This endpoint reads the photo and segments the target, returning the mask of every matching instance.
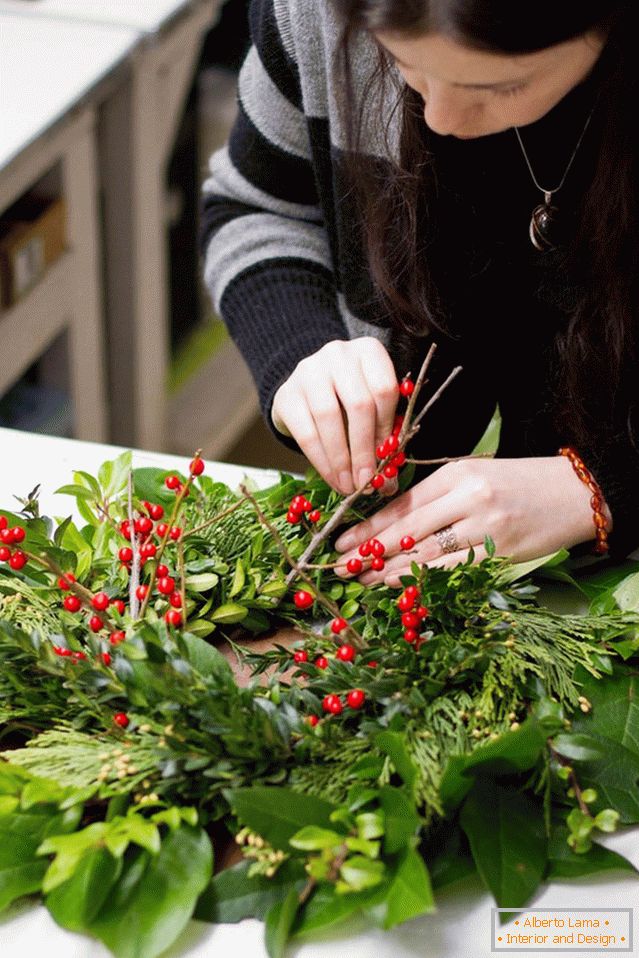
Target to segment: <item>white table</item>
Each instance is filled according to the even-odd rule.
[[[374,958],[489,958],[492,954],[490,929],[492,900],[476,880],[470,878],[438,895],[438,914],[418,919],[387,933],[354,922],[338,933],[289,949],[290,958]],[[95,471],[102,461],[122,451],[115,447],[37,436],[0,429],[4,466],[0,475],[0,506],[11,508],[11,493],[26,494],[38,480],[42,482],[42,505],[49,514],[68,515],[71,499],[62,496],[56,506],[51,494],[58,485],[70,481],[73,468]],[[22,901],[0,916],[0,955],[4,958],[28,958],[41,953],[45,941],[48,958],[107,958],[109,953],[100,943],[58,928],[42,905]],[[558,882],[542,890],[528,906],[532,908],[632,908],[639,919],[639,878],[622,877],[620,872],[611,877],[593,876],[571,882]],[[251,919],[235,925],[210,926],[193,920],[164,958],[212,958],[217,955],[239,958],[266,958],[261,923]],[[206,473],[235,487],[245,473],[267,486],[277,479],[277,473],[211,462]],[[605,844],[629,858],[639,868],[639,828],[606,837]],[[184,468],[184,461],[173,456],[134,452],[134,464]],[[536,958],[538,951],[517,951],[528,958]],[[576,958],[584,958],[585,951]]]
[[[146,34],[154,33],[165,28],[170,21],[181,14],[197,0],[128,0],[0,0],[0,11],[4,10],[22,15],[63,19],[107,25],[129,26]]]
[[[100,286],[100,241],[98,227],[98,183],[96,158],[95,115],[90,99],[95,90],[114,74],[135,45],[137,33],[131,29],[31,18],[0,12],[0,215],[52,168],[58,168],[66,210],[67,250],[34,289],[15,305],[0,314],[0,394],[7,390],[62,332],[67,331],[70,387],[74,403],[75,433],[80,438],[103,439],[107,437],[105,336]]]

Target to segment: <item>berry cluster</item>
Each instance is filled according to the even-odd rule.
[[[325,696],[322,703],[323,710],[331,714],[341,714],[345,705],[354,710],[360,709],[366,701],[366,695],[362,689],[351,689],[345,695],[345,703],[339,695],[333,693]],[[335,657],[338,661],[354,663],[356,656],[356,649],[352,645],[345,643],[336,648]],[[293,654],[293,660],[297,665],[309,662],[308,652],[304,649],[298,649]],[[323,670],[328,668],[330,663],[326,656],[320,655],[315,658],[313,664],[318,668]],[[317,725],[319,720],[316,715],[308,715],[306,721],[313,727]],[[344,623],[345,628],[347,624],[345,619],[334,620],[334,622]],[[367,663],[371,667],[377,667],[377,662],[372,662]]]
[[[22,550],[18,549],[13,550],[9,547],[23,542],[26,536],[25,529],[19,525],[9,529],[6,517],[0,515],[0,562],[8,562],[10,567],[15,571],[21,570],[26,564],[28,560],[26,555]]]
[[[414,644],[417,650],[425,639],[421,634],[424,620],[428,617],[429,611],[426,606],[419,604],[420,594],[419,588],[414,585],[408,585],[395,603],[401,614],[401,621],[404,628],[404,640],[410,644]]]
[[[321,519],[321,510],[314,508],[313,503],[302,495],[296,495],[291,499],[286,516],[287,522],[291,524],[299,524],[305,518],[311,523],[315,524]]]

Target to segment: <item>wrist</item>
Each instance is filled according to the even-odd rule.
[[[571,498],[575,507],[579,510],[577,525],[577,533],[580,537],[573,543],[594,541],[593,551],[597,554],[602,555],[608,552],[607,538],[612,529],[613,522],[612,515],[597,481],[577,452],[571,447],[562,447],[559,451],[560,458],[565,461],[564,473],[567,477],[569,469],[574,480],[572,487]]]

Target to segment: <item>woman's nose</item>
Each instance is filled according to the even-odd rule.
[[[438,135],[462,134],[471,127],[473,117],[476,121],[476,106],[463,99],[453,91],[446,91],[431,87],[424,96],[424,119],[429,128]]]

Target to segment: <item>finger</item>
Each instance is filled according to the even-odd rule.
[[[334,388],[347,417],[353,487],[360,486],[371,478],[375,471],[376,464],[375,451],[376,405],[359,366],[343,366],[334,372]]]
[[[469,548],[443,556],[439,559],[424,564],[429,569],[439,568],[452,568],[462,562],[467,562],[469,555]],[[487,553],[484,544],[473,545],[474,555],[473,564],[476,564],[487,557]]]
[[[386,530],[392,529],[392,536],[398,540],[405,534],[411,534],[417,539],[428,533],[459,518],[458,515],[431,527],[422,529],[422,535],[417,535],[407,527],[414,519],[415,514],[421,514],[424,507],[446,496],[453,490],[452,477],[449,471],[441,468],[411,488],[363,522],[351,528],[336,540],[335,547],[339,552],[346,552],[356,548],[367,539],[372,537],[381,538]],[[399,538],[396,534],[401,531]]]
[[[346,495],[353,491],[350,454],[344,424],[342,408],[335,393],[333,383],[323,378],[308,377],[304,382],[303,391],[314,425],[323,447],[325,460],[329,463],[330,484],[341,493]]]
[[[389,548],[385,553],[385,572],[393,572],[400,568],[404,568],[412,562],[423,564],[441,558],[443,554],[442,545],[434,532],[433,533],[416,542],[413,548],[409,550],[400,550],[393,554]],[[462,519],[451,525],[454,535],[460,549],[465,548],[476,542],[483,542],[483,533],[476,519]]]
[[[376,407],[376,425],[375,446],[391,433],[396,409],[399,397],[398,383],[392,361],[386,349],[381,343],[372,341],[369,346],[368,342],[359,356],[360,367],[364,379],[367,383]]]
[[[309,461],[330,486],[334,486],[337,481],[329,458],[326,452],[307,402],[303,394],[299,394],[291,405],[287,413],[286,425],[292,435]]]

